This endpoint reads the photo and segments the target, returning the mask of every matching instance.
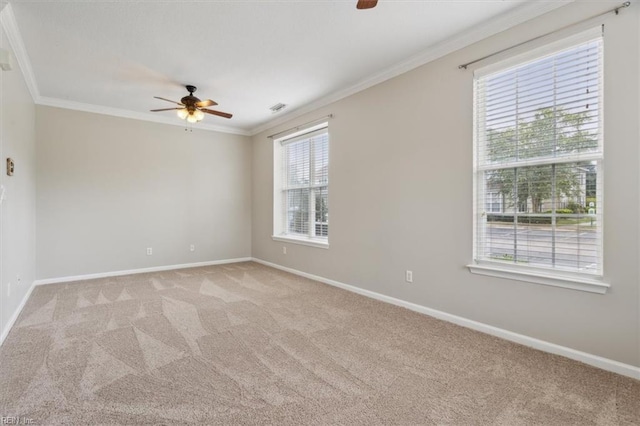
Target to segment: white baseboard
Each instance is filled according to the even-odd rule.
[[[35,280],[34,285],[41,285],[61,283],[77,281],[111,277],[144,273],[181,269],[206,266],[225,264],[252,261],[252,257],[245,257],[241,258],[227,259],[219,260],[193,263],[162,266],[153,267],[100,273],[63,277]]]
[[[546,352],[562,356],[605,370],[640,380],[640,367],[638,367],[566,347],[527,336],[455,315],[433,309],[420,305],[350,285],[262,260],[257,258],[252,258],[255,262],[311,279],[355,293],[368,297],[412,310],[442,320],[530,347]]]
[[[35,283],[36,282],[32,283],[27,292],[5,326],[0,337],[0,345],[2,345],[23,309],[30,296],[32,292],[35,287]]]
[[[134,274],[233,263],[252,261],[314,280],[368,297],[405,308],[465,327],[546,352],[566,357],[602,369],[640,380],[640,367],[634,366],[534,338],[458,316],[350,285],[262,260],[257,258],[246,257],[196,263],[162,266],[129,270],[37,280],[32,284],[27,293],[0,335],[0,345],[2,344],[19,315],[36,285],[43,285]]]
[[[34,281],[4,328],[0,337],[0,346],[2,345],[23,309],[31,294],[36,286],[85,280],[142,273],[180,269],[225,264],[252,261],[252,257],[244,257],[242,258],[228,259],[212,261],[184,264],[172,265],[110,272],[73,276],[45,279]]]

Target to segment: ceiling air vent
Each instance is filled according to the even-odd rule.
[[[272,112],[272,113],[276,113],[279,112],[284,109],[287,105],[282,103],[278,103],[269,108]]]

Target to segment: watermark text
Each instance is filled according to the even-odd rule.
[[[22,416],[23,417],[17,416],[0,416],[0,425],[36,425],[34,419]]]

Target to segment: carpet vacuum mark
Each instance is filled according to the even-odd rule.
[[[404,425],[629,425],[640,424],[640,382],[435,319],[252,262],[132,275],[36,287],[0,352],[0,415],[38,424],[93,424],[373,425],[377,424]]]

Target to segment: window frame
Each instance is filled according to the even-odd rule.
[[[328,222],[316,222],[315,196],[318,189],[327,189],[327,205],[328,207],[329,180],[328,175],[330,170],[327,170],[327,183],[320,185],[314,183],[316,157],[314,147],[310,141],[309,150],[309,184],[304,186],[288,187],[285,177],[287,164],[285,164],[284,151],[288,145],[307,140],[323,134],[327,134],[327,168],[329,165],[330,137],[329,133],[328,122],[323,122],[279,137],[273,141],[274,151],[274,168],[273,225],[272,240],[286,242],[325,249],[329,249],[329,234],[325,237],[316,235],[316,224],[323,224]],[[287,233],[287,192],[296,189],[309,189],[308,234]]]
[[[611,286],[604,282],[603,270],[604,266],[604,228],[601,214],[604,189],[602,183],[602,177],[604,168],[603,125],[604,106],[602,102],[603,98],[604,39],[601,26],[569,36],[476,70],[474,74],[473,110],[473,262],[467,266],[471,273],[585,291],[602,294]],[[484,130],[484,118],[481,118],[477,100],[478,91],[476,87],[478,80],[489,75],[505,71],[558,54],[564,50],[573,48],[597,38],[601,39],[600,67],[598,76],[600,88],[598,109],[599,151],[597,162],[598,198],[600,206],[599,232],[597,236],[597,248],[600,262],[598,274],[536,266],[522,265],[484,258],[480,259],[480,227],[486,226],[481,216],[486,212],[485,181],[484,173],[492,168],[480,167],[478,150],[481,142],[480,136]],[[567,159],[551,163],[556,165],[571,164]],[[514,170],[530,165],[524,162],[514,166]],[[588,153],[582,158],[588,158]]]

